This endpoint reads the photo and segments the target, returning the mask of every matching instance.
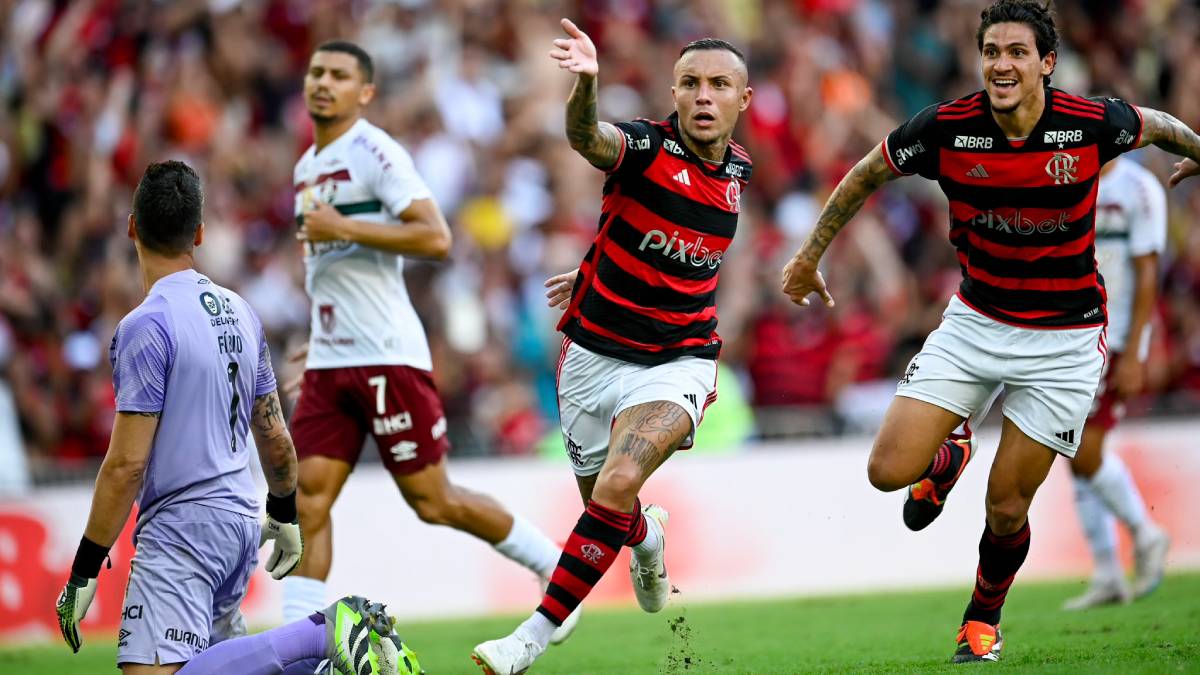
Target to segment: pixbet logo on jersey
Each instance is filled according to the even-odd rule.
[[[661,250],[663,255],[671,259],[685,262],[697,267],[707,266],[711,269],[715,269],[720,265],[723,255],[723,251],[712,251],[703,245],[704,237],[700,236],[695,242],[689,242],[679,236],[679,231],[674,231],[669,238],[665,232],[653,228],[646,234],[638,248],[639,251],[652,250]]]
[[[1001,212],[990,210],[975,216],[971,221],[973,225],[984,226],[991,230],[1022,235],[1029,235],[1037,233],[1045,234],[1057,231],[1065,231],[1069,230],[1066,212],[1060,212],[1056,218],[1037,221],[1024,216],[1021,209],[1015,211]]]

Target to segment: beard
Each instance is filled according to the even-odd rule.
[[[316,124],[322,125],[331,123],[337,119],[334,115],[318,113],[310,111],[309,112],[310,119]]]

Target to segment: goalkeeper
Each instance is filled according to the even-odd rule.
[[[126,588],[116,663],[125,674],[234,672],[267,675],[299,660],[328,657],[342,674],[410,672],[419,668],[394,635],[383,607],[352,596],[280,629],[238,640],[246,631],[239,608],[263,543],[273,542],[265,568],[277,580],[294,571],[304,552],[296,515],[297,458],[280,407],[269,353],[258,317],[243,299],[194,270],[193,251],[203,241],[202,193],[198,176],[187,164],[171,161],[149,165],[135,192],[127,229],[137,253],[145,300],[119,323],[110,350],[117,410],[107,453],[98,475],[90,516],[57,610],[62,636],[76,653],[82,644],[79,627],[94,597],[101,566],[137,499],[140,509],[135,535],[136,551]],[[247,441],[252,430],[267,482],[266,521],[261,525]]]

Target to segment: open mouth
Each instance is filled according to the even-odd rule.
[[[705,111],[700,111],[693,114],[692,119],[698,126],[705,127],[710,126],[715,123],[716,119],[712,113]]]
[[[1017,85],[1017,80],[1010,78],[994,78],[992,81],[992,85],[996,92],[1001,94],[1013,91]]]

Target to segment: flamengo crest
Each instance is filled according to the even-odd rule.
[[[1063,152],[1055,152],[1051,158],[1047,163],[1045,169],[1047,174],[1053,177],[1056,185],[1075,183],[1077,181],[1076,172],[1076,165],[1079,157]]]
[[[594,564],[598,564],[600,560],[604,555],[603,551],[599,546],[589,543],[582,546],[580,550],[586,560]]]

